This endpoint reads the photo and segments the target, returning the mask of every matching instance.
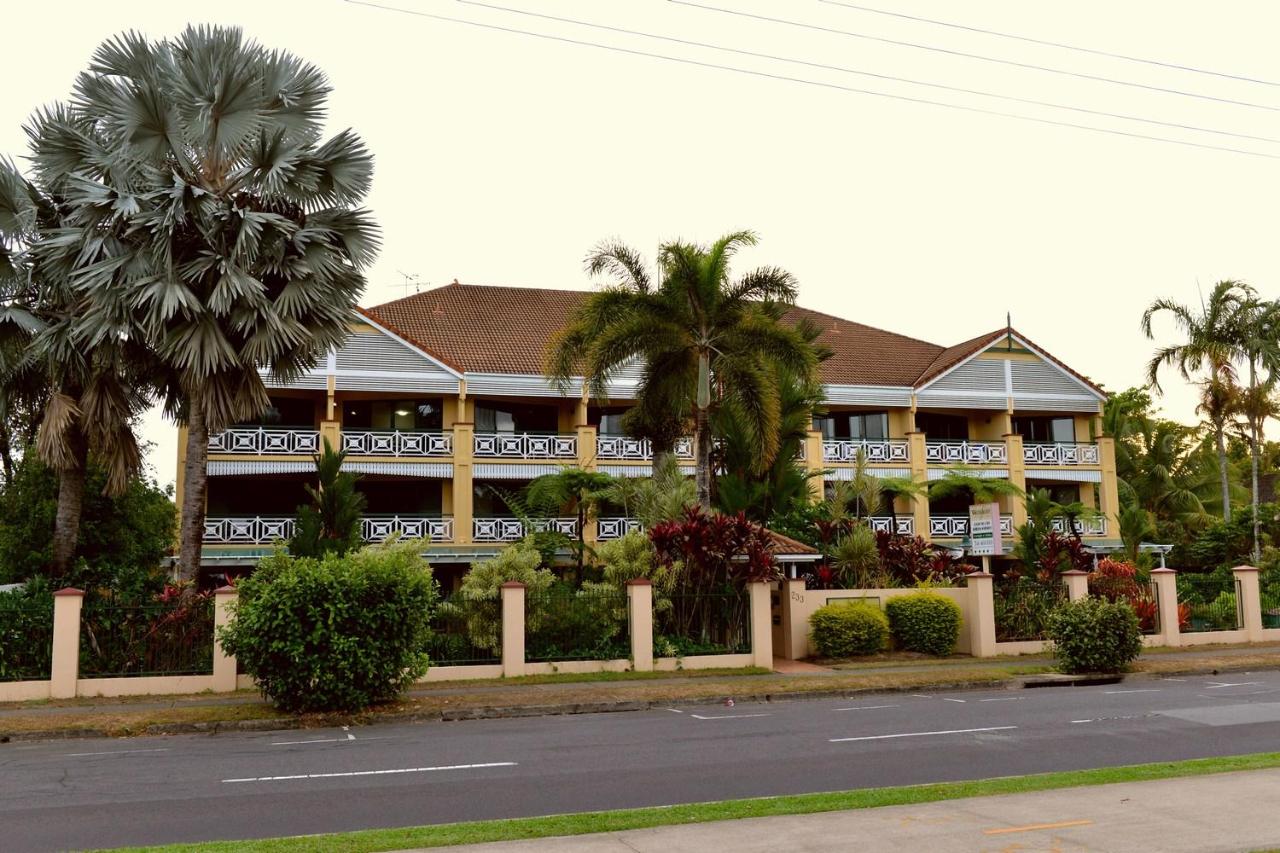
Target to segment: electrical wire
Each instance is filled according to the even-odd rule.
[[[826,4],[881,15],[965,31],[1010,39],[1038,45],[1052,47],[1165,68],[1270,86],[1280,86],[1277,82],[1241,75],[1107,51],[993,30],[849,3],[841,0],[817,0]]]
[[[892,39],[868,34],[757,14],[684,0],[667,0],[673,4],[746,18],[892,45],[927,51],[992,63],[1134,88],[1268,111],[1280,111],[1279,107],[1237,100],[1183,90],[1168,88],[1034,64],[970,53],[937,46]]]
[[[1184,124],[1051,102],[960,87],[794,58],[724,46],[711,43],[646,32],[504,6],[473,0],[454,0],[461,4],[552,21],[746,56],[931,88],[952,92],[979,96],[1023,104],[1063,110],[1098,116],[1274,144],[1280,144],[1280,139]]]
[[[807,85],[815,87],[979,114],[1006,118],[1050,126],[1070,128],[1122,137],[1277,160],[1280,156],[1251,150],[1169,138],[998,111],[903,95],[894,94],[744,68],[602,44],[563,36],[554,35],[392,6],[367,0],[343,0],[349,4],[546,40],[705,68],[722,70],[761,78]]]

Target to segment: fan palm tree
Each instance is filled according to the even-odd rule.
[[[662,244],[658,254],[659,283],[652,282],[638,252],[617,243],[602,243],[586,261],[590,275],[609,274],[615,281],[588,299],[549,346],[547,372],[561,388],[568,388],[572,375],[585,375],[596,398],[605,397],[611,377],[639,360],[645,367],[637,395],[640,407],[652,420],[663,419],[667,436],[692,416],[695,442],[695,479],[699,505],[710,509],[712,494],[712,414],[722,406],[732,406],[741,415],[744,432],[757,449],[761,467],[776,454],[781,432],[781,408],[778,369],[808,377],[818,361],[805,333],[780,321],[796,294],[795,278],[783,270],[766,266],[731,280],[729,264],[738,250],[757,243],[752,231],[729,233],[709,247],[678,241]]]
[[[322,71],[286,52],[269,50],[244,38],[237,27],[190,27],[175,39],[152,42],[131,32],[102,43],[77,81],[71,104],[45,112],[32,161],[42,179],[67,186],[68,223],[46,245],[54,259],[71,267],[71,283],[90,303],[76,333],[92,343],[114,338],[144,342],[164,366],[166,411],[187,426],[187,462],[184,470],[179,568],[189,578],[198,571],[203,533],[207,447],[210,434],[258,415],[268,404],[262,371],[283,382],[300,375],[346,337],[351,312],[365,284],[362,272],[377,253],[378,235],[369,213],[357,207],[370,187],[373,158],[350,130],[320,141],[328,86]]]
[[[73,286],[66,266],[44,252],[42,241],[57,238],[63,225],[58,184],[39,186],[23,177],[10,162],[0,162],[0,409],[33,409],[42,412],[33,445],[43,461],[57,473],[59,485],[49,568],[52,577],[62,577],[70,568],[78,543],[88,461],[91,451],[107,471],[105,494],[121,496],[141,467],[141,453],[132,427],[151,397],[150,374],[154,366],[138,342],[119,338],[87,339],[76,327],[92,309],[86,297]],[[27,130],[36,145],[41,144],[43,124],[38,118]]]
[[[914,499],[926,496],[929,490],[925,483],[915,481],[909,477],[891,476],[879,478],[879,484],[882,494],[889,498],[888,504],[891,517],[891,532],[897,535],[897,521],[896,500],[900,498],[907,498]]]
[[[939,499],[957,495],[968,496],[974,504],[992,503],[1003,497],[1021,498],[1024,493],[1022,489],[1007,479],[983,477],[979,470],[963,465],[957,465],[946,470],[942,478],[933,482],[927,490],[931,499]]]
[[[577,515],[577,531],[575,547],[578,576],[581,577],[587,548],[585,541],[585,528],[587,521],[598,513],[598,507],[612,492],[616,479],[607,473],[586,470],[574,467],[566,467],[554,473],[542,475],[532,480],[526,488],[524,497],[528,505],[551,516],[558,516],[566,506]]]

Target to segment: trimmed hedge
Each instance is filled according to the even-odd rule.
[[[810,640],[818,655],[825,658],[837,658],[869,655],[881,651],[887,642],[889,625],[888,620],[884,613],[874,605],[857,601],[830,603],[816,610],[810,617]]]
[[[1096,672],[1110,673],[1123,671],[1141,652],[1142,638],[1137,615],[1127,602],[1110,602],[1090,596],[1073,602],[1064,603],[1054,610],[1049,619],[1048,635],[1053,642],[1059,669],[1068,673]]]
[[[943,657],[950,655],[954,650],[958,639],[961,625],[961,611],[959,605],[950,598],[928,591],[921,591],[911,595],[892,598],[886,602],[885,609],[893,635],[903,649]]]

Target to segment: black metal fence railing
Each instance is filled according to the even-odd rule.
[[[1177,575],[1178,599],[1188,611],[1181,627],[1182,633],[1193,633],[1234,630],[1243,626],[1239,604],[1240,599],[1239,584],[1233,577],[1224,577],[1218,574],[1197,574],[1187,573]]]
[[[654,628],[655,639],[654,655],[660,657],[747,653],[751,651],[750,602],[748,593],[744,590],[724,593],[696,594],[679,594],[655,599]]]
[[[45,680],[51,677],[53,621],[53,603],[49,602],[27,601],[0,604],[0,681]]]
[[[526,662],[621,659],[630,657],[629,608],[626,593],[588,591],[553,590],[548,592],[528,595],[526,599]]]
[[[431,666],[500,664],[501,623],[500,605],[496,599],[480,601],[468,600],[456,592],[442,600],[430,621],[431,636],[427,650]]]
[[[122,605],[111,602],[85,602],[82,612],[79,668],[81,677],[201,675],[212,673],[214,634],[212,596],[192,596],[171,602],[140,605]]]
[[[1046,639],[1050,614],[1059,605],[1068,599],[1066,586],[1059,582],[1046,584],[1032,578],[1020,578],[1015,580],[997,584],[994,591],[993,604],[996,638],[1000,642],[1034,641]]]

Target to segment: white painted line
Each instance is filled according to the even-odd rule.
[[[1073,724],[1082,724],[1094,722],[1094,719],[1081,719],[1079,720],[1075,720],[1069,721]]]
[[[169,748],[155,748],[151,749],[135,749],[77,753],[63,754],[67,757],[79,757],[108,755],[146,753],[162,752],[169,751]]]
[[[314,779],[339,778],[447,771],[517,766],[517,762],[493,762],[484,763],[427,767],[361,771],[304,774],[295,775],[254,777],[223,779],[222,783],[237,783],[283,781]]]
[[[958,703],[966,703],[966,700],[963,699],[943,697],[943,701]]]
[[[346,738],[326,738],[324,739],[300,740],[296,741],[276,742],[269,743],[273,746],[290,745],[297,745],[325,743],[345,742]]]
[[[912,698],[918,698],[929,699],[934,697],[931,695],[921,694],[912,694]]]
[[[977,700],[980,702],[991,702],[1014,701],[1021,701],[1023,697],[1001,697],[997,698],[988,698]]]
[[[1263,684],[1263,682],[1255,681],[1250,682],[1230,683],[1208,682],[1208,686],[1204,689],[1217,689],[1242,686],[1257,686]]]
[[[1175,682],[1186,682],[1188,679],[1180,678],[1167,677],[1161,679],[1162,681]]]
[[[719,715],[711,715],[707,716],[695,714],[689,714],[692,718],[700,720],[738,719],[746,718],[767,717],[773,715],[769,713],[759,713],[755,714],[741,714]]]
[[[1157,688],[1148,688],[1144,689],[1116,690],[1108,691],[1104,691],[1104,695],[1132,694],[1137,693],[1160,692],[1162,691]]]
[[[844,742],[865,741],[904,738],[972,733],[978,733],[994,731],[1001,731],[1017,729],[1017,726],[996,726],[979,728],[893,734],[829,739],[831,743]]]
[[[680,710],[673,708],[669,708],[665,710],[667,710],[671,712],[679,714],[685,713],[681,710]]]
[[[900,707],[899,705],[893,704],[886,705],[860,706],[855,707],[837,708],[832,710],[839,711],[857,711],[881,709],[888,709]]]

